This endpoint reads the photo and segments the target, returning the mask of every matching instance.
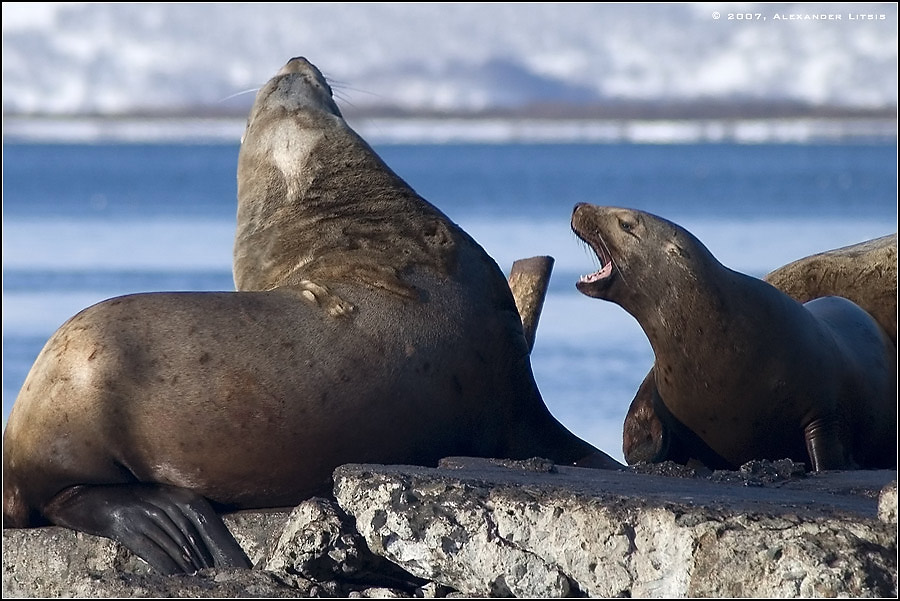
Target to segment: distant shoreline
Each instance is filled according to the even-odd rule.
[[[476,116],[406,117],[354,117],[347,115],[348,123],[372,144],[508,143],[627,143],[650,144],[707,143],[897,143],[897,117],[672,118],[616,118]],[[239,143],[246,121],[244,117],[44,116],[8,116],[3,116],[3,142],[9,143]]]

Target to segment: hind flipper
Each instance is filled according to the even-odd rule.
[[[186,489],[162,485],[138,484],[121,484],[96,486],[84,485],[68,488],[57,495],[44,507],[43,514],[54,524],[116,540],[136,554],[161,573],[192,573],[206,567],[252,567],[249,560],[220,517],[203,497]]]

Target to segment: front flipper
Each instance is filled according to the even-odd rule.
[[[654,411],[653,398],[656,391],[655,371],[652,367],[641,384],[628,410],[623,426],[623,455],[630,466],[640,462],[656,463],[668,460],[668,455],[670,436],[665,426]]]
[[[858,467],[846,458],[840,438],[840,426],[836,418],[814,420],[804,427],[804,435],[808,454],[814,471],[854,469]]]
[[[736,470],[739,466],[731,463],[711,447],[697,434],[680,421],[668,408],[659,393],[658,388],[654,382],[652,386],[648,386],[646,393],[651,395],[653,411],[662,426],[658,455],[654,458],[653,462],[671,461],[684,465],[689,465],[698,462],[712,470]]]
[[[183,488],[162,485],[140,484],[101,485],[103,486],[81,485],[66,489],[54,497],[44,508],[43,513],[54,524],[116,540],[136,554],[162,574],[191,573],[205,567],[252,567],[249,560],[220,517],[202,496]]]

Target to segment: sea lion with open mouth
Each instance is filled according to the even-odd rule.
[[[248,560],[215,511],[287,506],[330,491],[332,470],[343,463],[394,463],[434,465],[443,457],[464,455],[523,459],[539,455],[564,464],[618,468],[622,465],[571,433],[548,412],[534,381],[522,323],[503,273],[479,245],[393,173],[343,119],[320,72],[304,58],[293,58],[259,91],[241,145],[238,177],[239,201],[234,273],[239,292],[133,294],[104,301],[75,315],[51,337],[34,364],[13,407],[4,436],[3,473],[4,527],[55,524],[116,539],[164,573],[189,572],[208,566],[248,566]]]
[[[808,463],[814,470],[896,466],[896,351],[892,342],[871,315],[846,298],[829,296],[801,304],[767,283],[726,268],[696,238],[679,225],[638,210],[578,204],[572,215],[572,230],[596,252],[602,269],[581,279],[576,285],[583,294],[617,303],[638,320],[656,354],[654,367],[637,394],[651,397],[666,436],[677,437],[681,449],[711,467],[734,468],[750,460],[790,458]]]
[[[896,346],[897,316],[897,233],[889,235],[818,253],[796,260],[769,273],[762,279],[801,303],[825,296],[841,296],[853,301],[871,315],[879,324]],[[630,405],[623,424],[623,454],[629,464],[668,461],[686,464],[700,458],[691,456],[692,449],[669,435],[653,406],[654,375],[652,367]]]

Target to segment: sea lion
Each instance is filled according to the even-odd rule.
[[[875,318],[895,344],[897,336],[898,250],[898,236],[892,234],[804,257],[774,270],[762,278],[796,300],[803,302],[825,296],[840,296],[852,300]]]
[[[235,281],[241,289],[255,291],[137,294],[110,299],[83,310],[60,327],[37,357],[10,414],[3,445],[3,527],[27,527],[51,523],[116,539],[163,573],[188,572],[207,566],[246,566],[250,563],[215,511],[295,505],[310,496],[331,493],[331,472],[343,463],[398,463],[434,465],[444,456],[545,457],[560,463],[616,468],[623,466],[569,431],[548,412],[534,381],[521,321],[502,271],[477,243],[400,179],[344,121],[320,72],[304,58],[290,60],[258,93],[242,143],[239,162],[239,220],[235,250]]]
[[[897,260],[897,233],[804,257],[771,271],[762,279],[802,303],[824,296],[841,296],[852,300],[876,319],[896,346],[898,269]],[[628,463],[671,461],[687,463],[700,458],[691,456],[691,447],[668,435],[653,406],[654,375],[652,367],[630,405],[623,424],[623,452]]]
[[[735,468],[749,460],[792,458],[819,470],[859,467],[891,467],[896,465],[896,348],[872,316],[851,301],[834,295],[801,304],[767,283],[724,267],[695,236],[676,224],[649,213],[629,209],[578,204],[572,215],[572,230],[595,251],[602,265],[598,272],[582,277],[575,286],[584,294],[618,303],[640,323],[655,353],[655,366],[637,394],[651,396],[654,410],[664,426],[664,435],[677,439],[690,455],[713,467]]]

